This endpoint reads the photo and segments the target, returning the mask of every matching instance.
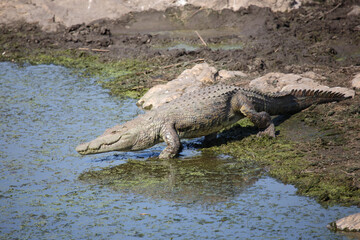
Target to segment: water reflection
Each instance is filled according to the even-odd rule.
[[[125,163],[116,166],[103,168],[99,170],[91,170],[81,174],[78,178],[83,181],[106,186],[116,191],[129,192],[177,202],[188,202],[211,203],[227,201],[232,199],[249,186],[253,184],[261,174],[260,168],[226,157],[221,157],[210,155],[202,155],[189,159],[180,159],[162,160],[155,159],[141,160],[130,160]]]

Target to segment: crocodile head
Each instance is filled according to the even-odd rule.
[[[76,147],[77,152],[83,155],[100,153],[114,151],[126,151],[137,150],[137,142],[139,133],[139,129],[135,127],[133,128],[129,128],[123,125],[118,125],[114,127],[106,130],[102,135],[91,141],[86,143],[81,144]]]

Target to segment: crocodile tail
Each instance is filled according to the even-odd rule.
[[[254,105],[256,112],[265,111],[271,115],[275,115],[290,114],[298,112],[309,107],[314,104],[318,104],[337,101],[341,101],[351,97],[346,96],[342,93],[333,91],[318,90],[308,89],[294,89],[288,92],[264,93],[254,90],[247,90],[243,92],[252,103]]]
[[[290,95],[291,95],[297,98],[297,99],[306,102],[307,100],[311,106],[311,104],[322,103],[338,101],[341,101],[352,97],[348,96],[345,96],[345,94],[340,92],[330,91],[321,90],[305,89],[295,89],[291,90]]]
[[[318,104],[332,102],[336,102],[344,100],[348,98],[351,98],[351,96],[347,96],[343,93],[332,91],[321,90],[305,89],[294,89],[288,94],[294,97],[297,104],[297,110],[293,109],[296,111],[300,111],[314,104]]]
[[[297,97],[312,97],[320,99],[328,99],[328,101],[339,101],[352,97],[346,97],[344,93],[337,92],[331,91],[318,90],[308,89],[293,89],[292,91],[291,89],[290,95]]]

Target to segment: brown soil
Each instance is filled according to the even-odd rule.
[[[64,28],[55,33],[43,33],[38,26],[19,22],[9,25],[0,27],[2,52],[23,51],[40,48],[61,49],[74,49],[85,48],[110,50],[101,54],[103,58],[114,59],[134,58],[149,59],[156,58],[167,63],[181,62],[198,58],[204,58],[208,61],[228,69],[239,70],[261,74],[272,71],[290,72],[301,73],[308,70],[318,72],[332,79],[328,84],[349,86],[349,76],[360,68],[360,18],[356,16],[346,16],[350,11],[354,1],[349,0],[341,5],[324,4],[306,5],[299,9],[286,13],[274,13],[269,9],[252,6],[235,12],[231,10],[214,11],[195,7],[188,5],[183,8],[170,8],[164,12],[152,10],[144,12],[128,14],[117,20],[99,20],[86,25],[82,24],[75,25],[69,28]],[[180,50],[169,50],[162,48],[175,42],[202,45],[195,32],[196,29],[207,43],[220,46],[233,45],[241,45],[243,49],[227,50],[214,50],[204,47],[192,51]]]
[[[55,33],[43,33],[38,26],[20,22],[0,27],[0,60],[11,60],[15,54],[29,55],[36,50],[50,52],[54,50],[75,49],[97,55],[105,61],[132,58],[148,60],[163,65],[168,65],[202,59],[221,69],[240,70],[248,73],[252,77],[263,75],[268,72],[300,73],[312,71],[326,77],[320,82],[331,87],[336,86],[351,87],[351,80],[355,73],[360,72],[360,16],[346,16],[357,0],[345,0],[340,4],[335,1],[321,1],[302,6],[300,9],[285,13],[275,13],[266,8],[251,7],[247,9],[214,11],[187,5],[183,8],[171,8],[164,11],[150,11],[129,14],[117,20],[100,20],[87,24],[81,24],[61,29]],[[320,128],[335,129],[342,137],[337,140],[322,138],[315,144],[303,144],[302,148],[307,151],[309,159],[315,163],[310,171],[315,171],[342,174],[351,182],[353,188],[360,189],[360,100],[357,95],[355,98],[336,104],[318,106],[306,112],[307,116],[304,121],[308,121]],[[167,50],[176,43],[200,46],[196,49],[188,51],[183,49]],[[198,31],[207,44],[221,48],[217,50],[201,46],[201,42],[194,30]],[[170,72],[161,77],[165,81],[173,78]],[[146,86],[156,85],[153,77],[146,82]],[[241,48],[225,50],[225,46],[243,46]]]

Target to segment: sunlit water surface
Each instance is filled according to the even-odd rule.
[[[359,208],[334,206],[324,209],[312,199],[295,195],[296,189],[290,185],[285,185],[269,177],[261,175],[261,171],[254,166],[247,166],[226,156],[203,156],[200,151],[188,144],[182,156],[178,160],[160,161],[155,158],[161,151],[162,145],[140,152],[79,156],[74,149],[78,143],[92,139],[109,127],[128,120],[140,113],[132,99],[124,100],[113,98],[92,79],[63,67],[46,65],[20,67],[11,63],[0,63],[0,107],[1,121],[0,158],[0,239],[7,239],[222,239],[347,239],[344,235],[328,231],[326,225],[338,218],[358,212]]]

